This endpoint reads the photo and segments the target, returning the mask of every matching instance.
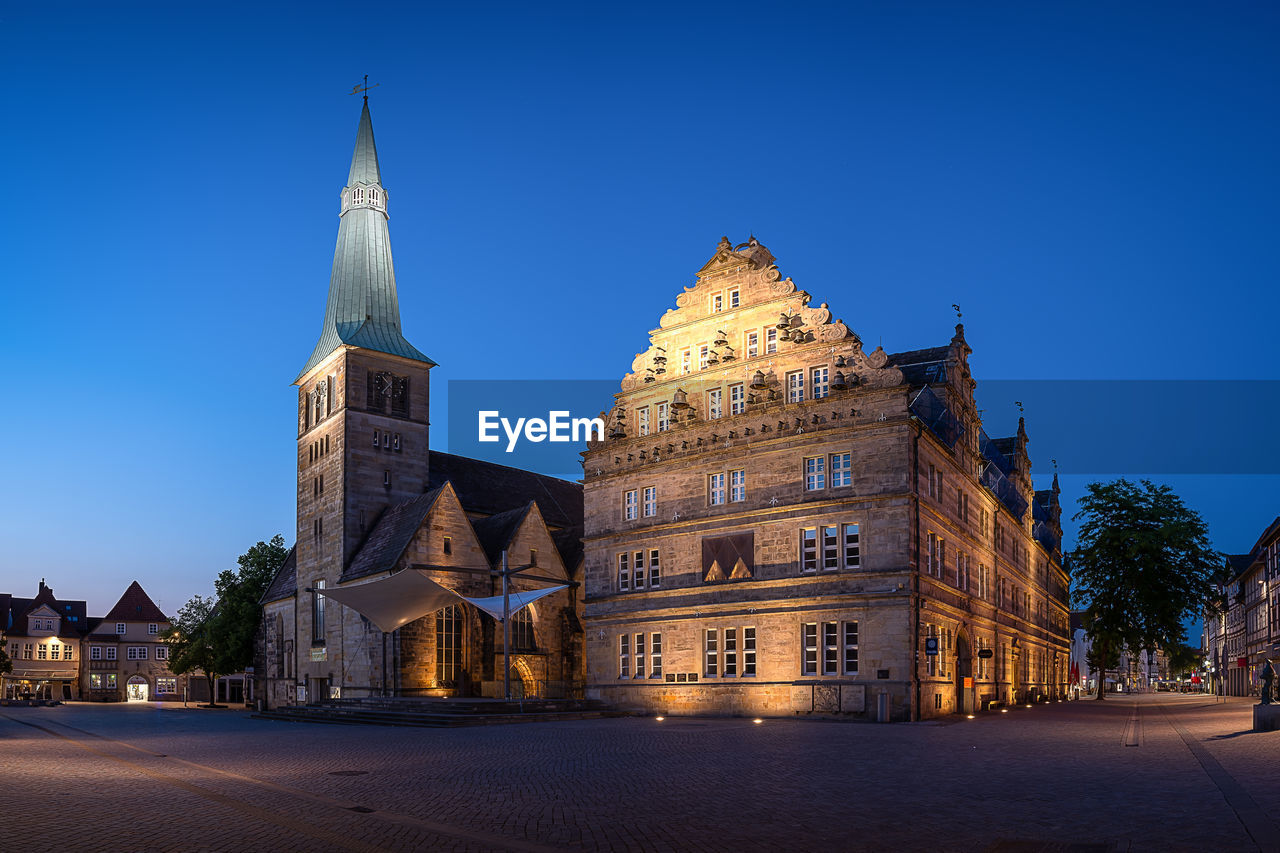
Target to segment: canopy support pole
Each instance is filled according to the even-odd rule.
[[[504,645],[504,695],[506,701],[511,701],[510,668],[509,658],[510,654],[509,597],[509,572],[507,551],[503,549],[502,556],[503,621]]]

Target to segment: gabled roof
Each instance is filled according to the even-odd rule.
[[[131,583],[115,606],[103,618],[104,622],[166,622],[170,621],[148,596],[136,580]]]
[[[551,535],[559,553],[567,575],[571,579],[578,579],[577,572],[582,563],[584,552],[582,537],[584,532],[582,525],[554,531]]]
[[[341,577],[340,582],[353,580],[393,569],[418,530],[426,516],[448,484],[436,488],[418,497],[388,509],[381,515],[369,536]]]
[[[293,597],[296,593],[297,587],[297,562],[296,545],[289,550],[286,558],[278,569],[259,602],[266,603]]]
[[[1263,532],[1251,550],[1250,554],[1256,554],[1263,548],[1270,544],[1271,541],[1280,535],[1280,517],[1277,517]]]
[[[472,521],[472,526],[491,564],[495,564],[499,561],[502,551],[508,547],[522,524],[534,507],[529,503],[523,506]]]
[[[465,511],[479,515],[495,515],[532,501],[536,502],[545,522],[554,529],[583,525],[583,492],[580,484],[489,462],[439,452],[431,451],[429,457],[429,485],[434,488],[450,482]]]
[[[0,594],[0,631],[18,636],[25,636],[27,628],[26,617],[34,610],[42,606],[47,607],[62,620],[60,631],[64,636],[72,632],[83,634],[87,632],[87,606],[85,601],[63,601],[55,598],[52,590],[41,580],[37,596],[31,599],[16,597],[8,593]]]

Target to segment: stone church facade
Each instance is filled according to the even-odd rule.
[[[650,334],[650,346],[636,357],[609,414],[610,434],[584,453],[587,694],[620,707],[669,713],[844,714],[879,720],[917,719],[1062,695],[1069,676],[1068,579],[1061,565],[1059,488],[1034,492],[1024,424],[1013,437],[990,439],[981,428],[962,325],[944,346],[898,353],[865,350],[858,335],[779,271],[770,252],[754,238],[735,247],[726,238]]]
[[[324,322],[319,341],[297,379],[297,542],[263,598],[264,616],[255,668],[257,694],[270,706],[343,698],[389,695],[497,696],[504,686],[502,627],[463,601],[383,635],[371,622],[318,592],[416,569],[462,595],[481,597],[501,592],[501,580],[493,574],[506,550],[511,564],[532,567],[511,582],[513,592],[564,582],[569,588],[545,597],[512,619],[512,677],[521,695],[555,696],[581,693],[583,665],[580,590],[582,498],[579,484],[429,450],[429,373],[434,364],[402,335],[388,228],[387,205],[367,102],[362,112],[348,180],[340,195],[340,222]]]

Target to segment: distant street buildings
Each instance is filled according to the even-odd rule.
[[[1267,660],[1280,662],[1280,516],[1262,533],[1249,553],[1229,556],[1234,575],[1219,588],[1223,610],[1207,610],[1205,614],[1202,645],[1215,692],[1233,696],[1258,695],[1257,671]]]

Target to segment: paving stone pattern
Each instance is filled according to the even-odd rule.
[[[256,720],[240,710],[209,711],[151,704],[0,709],[0,777],[9,820],[0,834],[2,851],[293,851],[455,850],[824,851],[836,850],[1077,851],[1280,850],[1280,733],[1253,734],[1250,701],[1159,694],[1046,705],[965,719],[887,725],[799,720],[629,718],[439,730],[313,725]]]

